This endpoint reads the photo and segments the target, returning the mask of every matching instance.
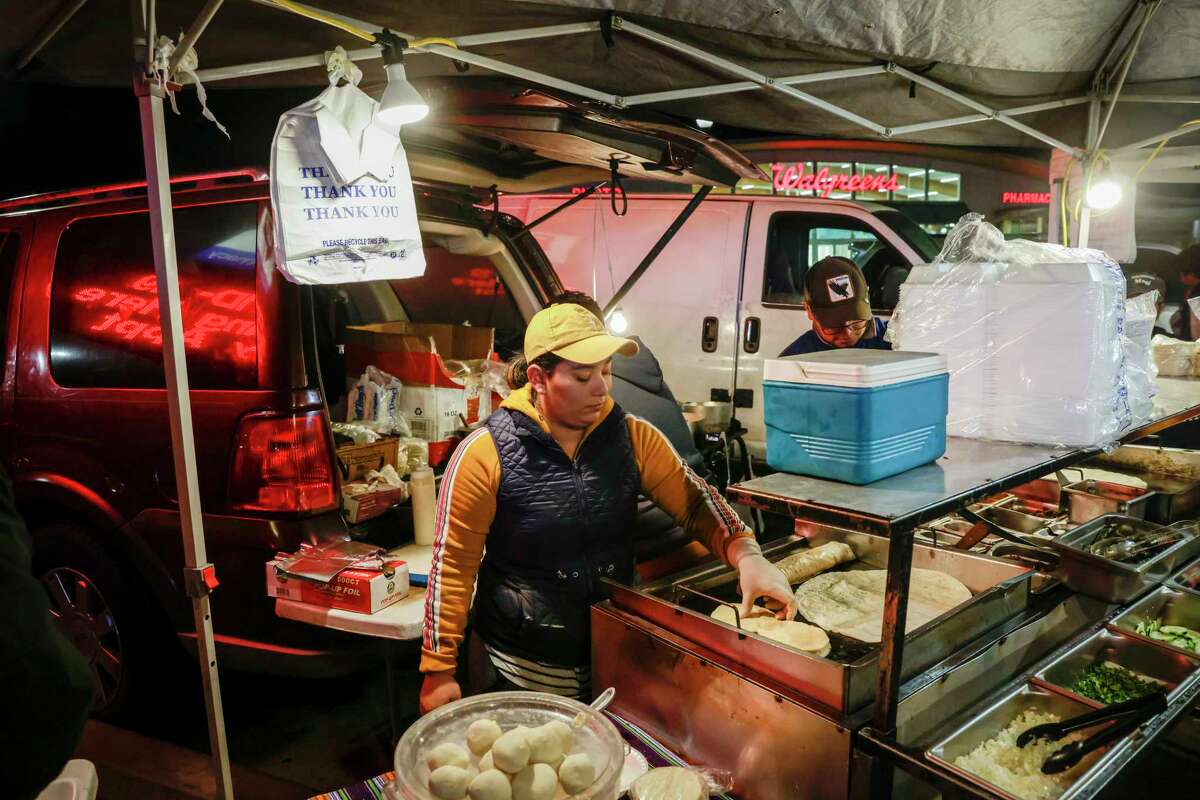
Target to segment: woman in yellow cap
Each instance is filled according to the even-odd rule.
[[[471,612],[472,628],[468,660],[471,687],[476,690],[529,689],[584,699],[590,692],[589,605],[604,597],[602,578],[632,583],[636,578],[632,537],[639,491],[651,498],[725,562],[739,569],[744,611],[759,597],[769,597],[787,605],[781,616],[794,614],[793,594],[783,574],[763,557],[753,536],[718,491],[696,476],[655,427],[622,411],[610,398],[612,356],[637,354],[638,343],[609,335],[600,320],[582,306],[561,303],[538,312],[527,327],[524,345],[525,362],[508,374],[514,390],[487,422],[460,443],[445,472],[436,512],[434,553],[427,586],[421,670],[425,675],[419,698],[422,714],[463,696],[455,671]]]

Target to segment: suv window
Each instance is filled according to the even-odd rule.
[[[157,388],[165,387],[156,285],[148,214],[140,213],[75,221],[64,232],[59,243],[53,282],[50,327],[50,370],[57,384],[72,387]],[[184,337],[190,387],[196,389],[256,388],[258,384],[256,321],[257,203],[240,203],[176,209],[174,215]]]
[[[810,266],[827,256],[840,256],[854,261],[862,270],[869,286],[872,308],[891,310],[898,300],[899,287],[907,276],[909,267],[905,259],[866,222],[845,216],[802,212],[779,212],[772,215],[768,231],[762,301],[767,304],[797,306],[803,305],[804,278]]]
[[[482,256],[457,255],[443,248],[427,245],[424,249],[427,264],[424,276],[392,281],[392,287],[403,306],[410,321],[421,323],[447,323],[491,327],[496,330],[496,349],[502,357],[508,358],[521,348],[525,326],[516,304],[490,259]]]

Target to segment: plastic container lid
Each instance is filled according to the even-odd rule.
[[[946,356],[932,353],[845,348],[768,360],[764,364],[764,381],[833,386],[854,388],[883,386],[942,374],[948,371]]]

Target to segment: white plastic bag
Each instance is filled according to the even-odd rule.
[[[332,284],[423,276],[425,264],[407,160],[397,133],[377,121],[378,102],[356,87],[355,73],[334,67],[331,60],[330,86],[314,99],[282,114],[271,144],[271,198],[278,246],[283,253],[277,264],[288,279],[299,284]],[[336,85],[339,77],[349,80],[345,85]]]
[[[1002,234],[977,214],[967,214],[948,235],[942,252],[933,264],[913,267],[904,285],[886,337],[900,350],[945,353],[951,371],[948,431],[951,435],[1076,447],[1101,446],[1116,439],[1133,425],[1125,363],[1125,280],[1119,266],[1102,252],[1020,241],[1005,241]]]

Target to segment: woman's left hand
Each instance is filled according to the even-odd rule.
[[[742,597],[740,612],[742,616],[748,615],[758,597],[765,597],[775,600],[785,607],[775,615],[781,619],[789,620],[794,617],[796,609],[795,596],[788,581],[780,570],[761,555],[751,554],[743,557],[738,563],[739,581]]]

